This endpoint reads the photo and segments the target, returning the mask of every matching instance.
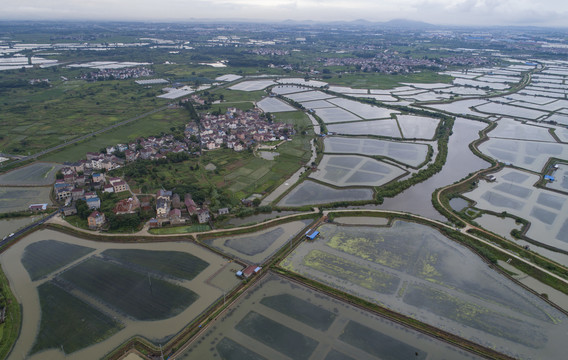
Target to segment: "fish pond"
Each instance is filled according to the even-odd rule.
[[[319,227],[320,236],[316,241],[303,243],[281,262],[281,266],[289,270],[386,307],[390,309],[514,357],[527,358],[562,358],[564,335],[568,329],[568,317],[532,293],[517,285],[506,277],[495,271],[468,249],[446,237],[436,230],[425,225],[396,220],[391,227],[369,226],[352,226],[325,224]]]
[[[373,199],[374,190],[367,188],[356,188],[336,189],[312,181],[306,180],[290,191],[278,204],[278,206],[287,207],[297,207],[307,205],[312,205],[346,201],[371,200]]]
[[[10,359],[20,359],[23,353],[28,359],[75,359],[100,358],[133,336],[140,335],[157,344],[165,342],[183,328],[213,303],[240,283],[233,273],[241,267],[193,243],[154,243],[134,244],[98,242],[81,239],[50,230],[38,230],[14,245],[0,256],[2,266],[23,309],[22,329]]]
[[[220,359],[227,360],[272,359],[324,359],[331,360],[372,359],[395,360],[418,359],[478,359],[474,355],[410,329],[352,306],[276,275],[270,273],[220,316],[180,355],[175,359]]]

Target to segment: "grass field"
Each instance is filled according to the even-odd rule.
[[[124,314],[138,320],[158,320],[172,317],[183,311],[197,299],[198,295],[190,290],[160,279],[152,277],[145,272],[137,272],[110,262],[91,258],[59,275],[61,278],[93,297],[101,300]]]
[[[21,324],[21,309],[20,305],[13,294],[10,289],[8,280],[0,267],[0,303],[6,302],[6,319],[4,323],[0,324],[0,359],[5,359],[19,335]]]
[[[156,90],[147,89],[130,81],[120,81],[88,82],[80,80],[61,81],[57,80],[51,83],[51,87],[43,88],[31,87],[15,88],[9,91],[0,92],[0,110],[2,114],[2,123],[0,127],[0,133],[7,135],[0,140],[0,149],[4,152],[16,154],[32,154],[65,141],[149,111],[164,105],[166,101],[156,98]]]
[[[161,228],[150,229],[149,232],[156,235],[177,234],[189,233],[196,232],[200,232],[207,231],[211,230],[209,225],[205,224],[195,224],[193,225],[185,226],[181,226]]]
[[[51,191],[51,187],[5,187],[0,189],[0,213],[28,210],[29,205],[39,203],[51,203],[49,196]]]
[[[162,276],[171,276],[182,279],[191,280],[209,266],[208,263],[188,253],[173,251],[155,251],[131,249],[110,249],[103,252],[103,255],[110,257],[120,262],[125,265],[134,265],[150,271]]]
[[[88,254],[94,250],[94,249],[77,245],[65,243],[54,240],[44,240],[32,244],[26,247],[25,251],[22,257],[22,263],[28,272],[32,280],[34,281],[44,276],[49,274],[83,256]]]
[[[428,71],[427,71],[405,75],[391,75],[376,73],[344,74],[339,77],[336,76],[326,80],[331,85],[349,86],[355,88],[388,89],[394,88],[402,83],[451,83],[453,78],[448,75],[441,75],[436,72]]]
[[[102,148],[120,143],[126,143],[134,140],[140,137],[145,137],[158,135],[162,132],[167,133],[171,133],[170,127],[184,126],[190,121],[188,113],[185,109],[166,109],[166,110],[153,114],[128,124],[119,127],[77,144],[68,146],[60,151],[46,155],[42,160],[59,162],[70,161],[76,161],[85,158],[87,152],[97,152]]]
[[[68,293],[52,283],[48,282],[43,284],[38,287],[42,315],[40,325],[40,329],[31,353],[35,353],[45,349],[60,348],[67,354],[71,353],[104,340],[120,330],[122,325],[93,307]]]

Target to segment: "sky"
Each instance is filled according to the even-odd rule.
[[[402,19],[417,20],[440,25],[477,25],[482,26],[501,25],[568,26],[568,1],[563,0],[374,0],[130,0],[19,0],[6,2],[1,7],[0,20],[115,20],[174,21],[189,21],[197,19],[231,19],[265,21],[298,20],[331,21],[364,19],[370,21],[386,21],[394,19]]]

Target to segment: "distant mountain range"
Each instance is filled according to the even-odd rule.
[[[348,25],[367,26],[388,28],[395,29],[393,28],[410,29],[426,29],[435,28],[436,26],[432,24],[424,22],[405,19],[394,19],[389,21],[383,22],[374,22],[363,19],[359,19],[351,21],[341,21],[323,22],[308,20],[301,21],[288,19],[281,22],[283,23],[292,25],[297,24],[302,24],[306,25],[313,24],[313,25],[325,23],[331,25],[335,24],[338,25]]]

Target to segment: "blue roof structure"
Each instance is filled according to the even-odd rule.
[[[309,240],[314,240],[319,233],[319,231],[314,231],[310,233],[310,232],[309,230],[306,234],[307,238],[311,239]]]
[[[554,177],[549,175],[545,175],[544,178],[546,180],[548,180],[552,182],[556,179]]]

